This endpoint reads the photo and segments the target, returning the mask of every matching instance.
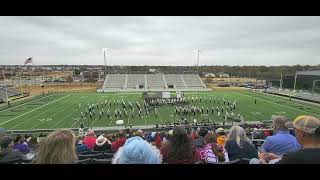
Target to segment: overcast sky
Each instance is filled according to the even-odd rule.
[[[309,65],[315,65],[320,64],[320,17],[192,17],[174,17],[168,16],[156,17],[150,16],[132,17],[125,16],[121,17],[0,17],[0,65],[13,64],[21,65],[29,57],[33,57],[35,65],[56,64],[104,64],[102,48],[111,48],[107,52],[107,64],[116,65],[195,65],[197,60],[196,49],[202,49],[199,65],[292,65],[296,64]]]

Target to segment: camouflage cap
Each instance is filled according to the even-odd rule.
[[[320,120],[312,116],[305,115],[301,115],[296,118],[295,119],[293,122],[286,123],[286,125],[288,128],[292,127],[304,132],[311,134],[315,134],[315,130],[316,132],[317,128],[320,128]]]

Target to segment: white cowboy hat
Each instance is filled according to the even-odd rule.
[[[106,138],[102,135],[100,135],[96,140],[96,145],[99,146],[103,146],[101,145],[105,144],[106,140],[107,142],[107,138]]]

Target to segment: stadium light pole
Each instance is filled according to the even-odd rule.
[[[312,94],[314,94],[314,91],[316,82],[319,82],[320,80],[314,80],[313,83]]]
[[[200,51],[199,49],[194,51],[197,52],[197,74],[199,74],[198,67],[199,63],[199,59]]]
[[[103,49],[104,56],[105,70],[105,78],[107,74],[106,63],[106,51],[110,49],[108,48],[103,48],[102,51]]]

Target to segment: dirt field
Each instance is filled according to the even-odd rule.
[[[65,84],[61,83],[60,84],[50,85],[44,85],[44,86],[43,90],[41,86],[28,86],[24,88],[25,93],[26,92],[30,92],[30,96],[31,95],[41,94],[43,92],[96,92],[97,87],[101,86],[101,84],[95,83],[83,83],[82,85],[78,83],[74,84],[64,83]]]

